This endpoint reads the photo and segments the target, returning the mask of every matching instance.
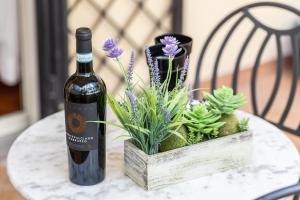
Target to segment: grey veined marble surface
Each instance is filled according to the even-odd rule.
[[[107,134],[107,168],[105,181],[95,186],[78,186],[70,182],[68,178],[68,168],[65,137],[64,116],[63,112],[59,112],[40,121],[29,128],[18,137],[11,148],[8,156],[7,165],[8,174],[12,183],[16,188],[26,199],[41,200],[91,200],[95,199],[104,200],[140,200],[144,199],[159,200],[165,200],[172,199],[176,200],[205,199],[226,199],[235,200],[252,199],[270,191],[292,184],[296,183],[299,177],[300,169],[299,156],[294,146],[283,133],[272,125],[261,119],[245,113],[237,112],[240,117],[250,117],[250,128],[254,131],[253,146],[252,161],[250,165],[246,167],[217,174],[170,186],[166,188],[154,191],[148,192],[139,187],[130,179],[124,175],[123,146],[123,141],[113,140],[121,131],[108,127]],[[111,112],[107,115],[112,118]]]

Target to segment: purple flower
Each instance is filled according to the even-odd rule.
[[[165,118],[167,121],[168,122],[172,121],[171,120],[170,112],[164,107],[161,107],[162,110]]]
[[[111,58],[118,58],[123,52],[123,50],[119,48],[114,48],[110,50],[109,50],[106,55]]]
[[[133,78],[133,73],[134,65],[135,57],[133,49],[131,52],[130,59],[128,67],[127,77],[128,79],[128,87],[131,88],[132,84],[131,82]]]
[[[160,77],[158,65],[158,61],[156,58],[155,60],[153,72],[154,76],[154,81],[157,88],[160,87]]]
[[[149,48],[147,46],[146,48],[146,56],[147,62],[149,66],[150,70],[150,77],[151,83],[154,77],[153,61],[151,53]]]
[[[187,57],[184,62],[183,68],[180,75],[179,81],[179,85],[182,85],[183,82],[188,70],[189,62],[189,57]]]
[[[178,46],[173,44],[169,45],[167,45],[162,49],[165,55],[168,56],[172,56],[172,57],[179,53],[182,49],[183,48],[178,48]]]
[[[162,39],[160,39],[160,42],[165,45],[178,45],[179,43],[179,42],[175,37],[171,36],[166,36]]]
[[[103,45],[102,48],[104,51],[109,51],[113,49],[117,44],[118,43],[117,40],[110,38],[106,40]]]
[[[138,110],[137,105],[137,103],[133,94],[134,93],[128,92],[130,91],[125,91],[125,93],[129,100],[132,107],[134,117],[136,115]]]

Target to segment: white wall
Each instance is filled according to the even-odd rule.
[[[184,10],[183,31],[184,33],[193,37],[194,41],[193,46],[193,52],[191,56],[191,68],[189,72],[189,79],[190,81],[194,80],[194,76],[196,65],[200,52],[200,50],[209,34],[218,22],[222,20],[227,14],[236,9],[247,4],[256,2],[252,0],[184,0]],[[241,24],[241,28],[233,34],[226,49],[226,52],[223,56],[221,62],[220,74],[232,73],[232,67],[235,62],[237,52],[241,46],[245,38],[250,31],[252,26],[247,20]],[[270,9],[257,9],[252,13],[259,19],[263,20],[265,24],[270,25],[276,28],[285,28],[292,27],[296,22],[296,16],[282,11],[278,9]],[[244,56],[242,62],[242,67],[253,66],[254,59],[265,35],[267,34],[260,30],[254,35],[251,41],[249,47]],[[209,77],[219,46],[228,30],[229,26],[225,26],[217,36],[208,53],[208,58],[204,63],[204,78]],[[263,55],[262,62],[266,62],[275,58],[276,54],[275,47],[275,43],[274,36],[271,40],[270,44],[267,45],[265,53]],[[277,0],[274,2],[281,2],[295,7],[300,9],[300,0]],[[290,43],[284,37],[282,41],[284,48],[284,53],[289,55]],[[237,18],[235,18],[227,25],[232,25]]]

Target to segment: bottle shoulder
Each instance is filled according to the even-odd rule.
[[[91,95],[101,93],[106,93],[106,87],[104,81],[93,74],[88,76],[84,76],[75,74],[72,74],[65,83],[64,92],[66,96],[66,93],[70,93],[78,95]]]

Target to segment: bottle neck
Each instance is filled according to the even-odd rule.
[[[93,68],[93,63],[92,61],[84,63],[80,62],[77,61],[77,64],[76,73],[80,75],[89,75],[94,73]]]
[[[92,50],[91,39],[87,39],[83,40],[79,38],[78,37],[76,43],[76,47],[77,55],[76,53],[77,64],[77,68],[76,73],[80,75],[87,75],[92,74],[94,73],[93,69],[92,54]]]

